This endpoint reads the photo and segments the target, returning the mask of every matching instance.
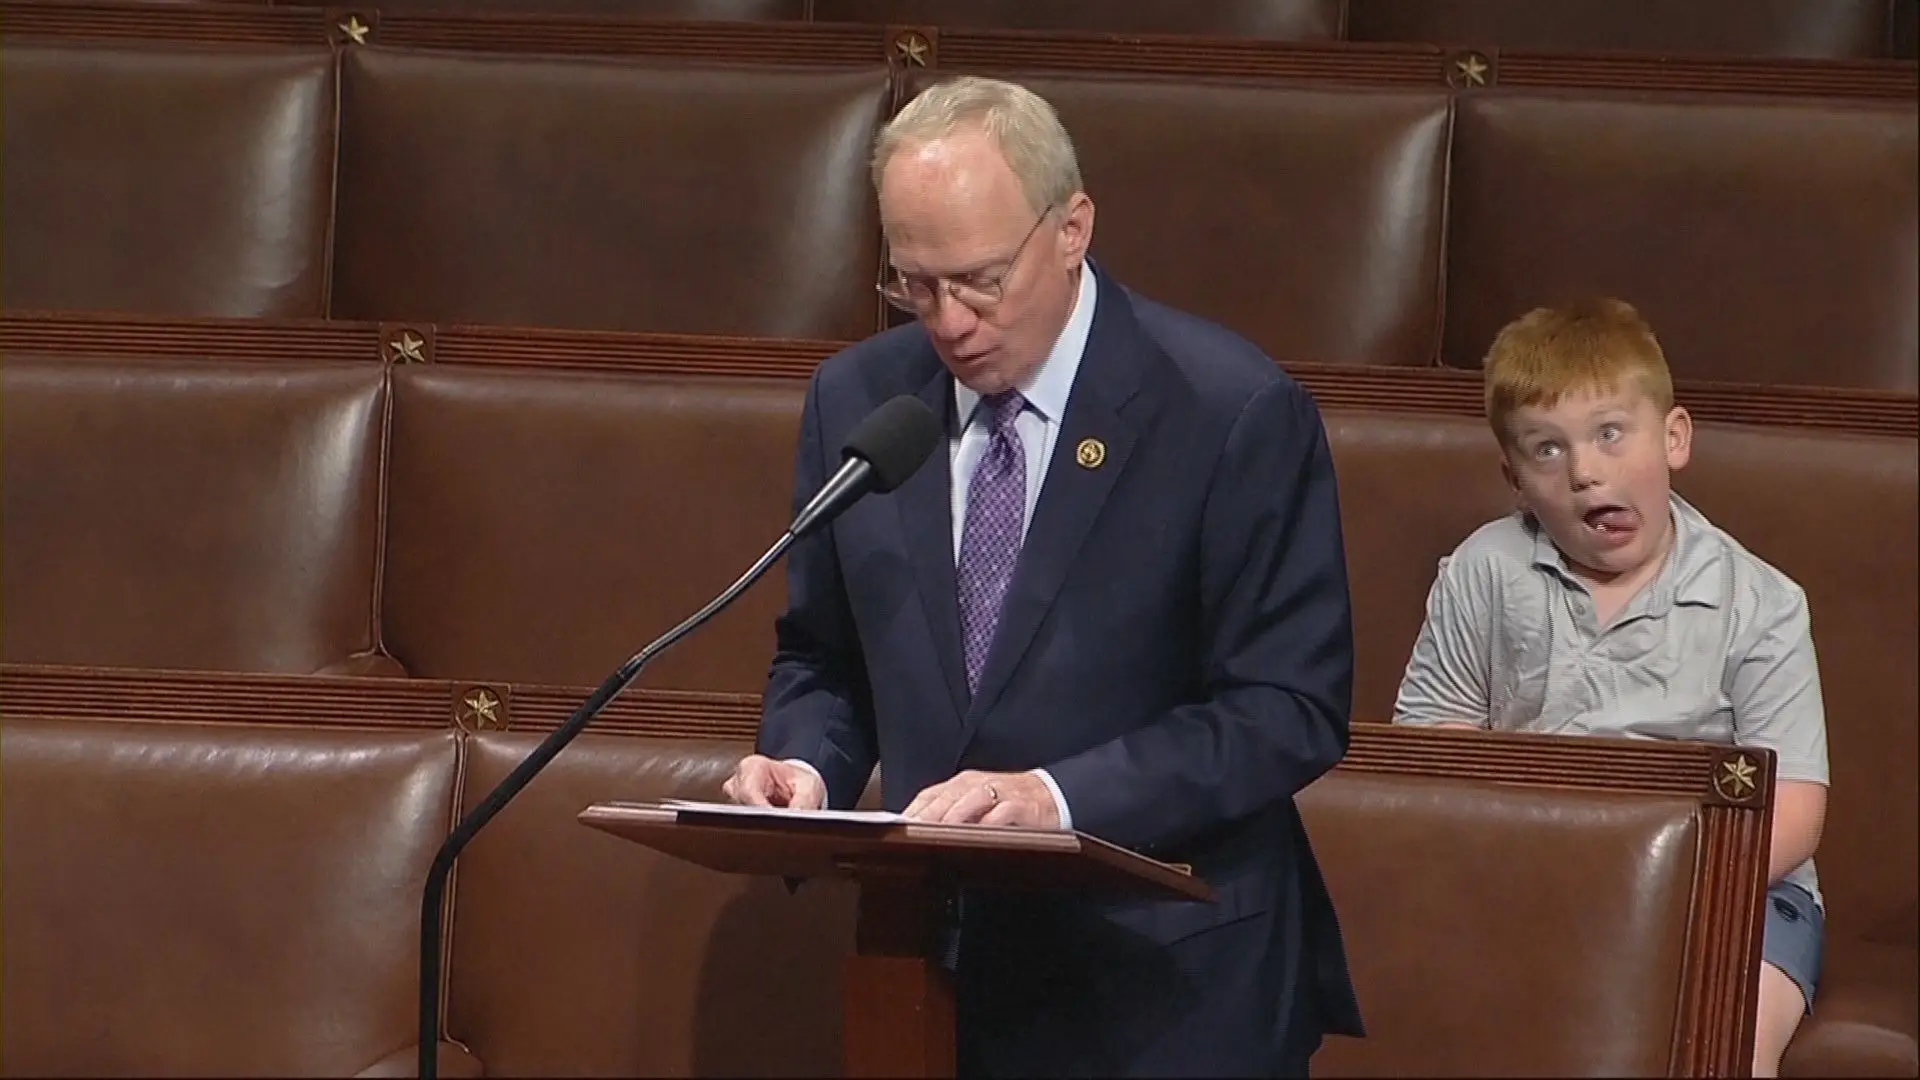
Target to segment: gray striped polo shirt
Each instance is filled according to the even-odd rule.
[[[1394,709],[1394,723],[1468,722],[1498,730],[1692,740],[1773,749],[1780,779],[1829,783],[1823,701],[1804,591],[1792,579],[1754,555],[1675,494],[1671,503],[1676,528],[1672,553],[1658,574],[1605,628],[1597,625],[1592,596],[1536,520],[1520,511],[1479,528],[1441,563]],[[1820,898],[1811,858],[1786,877]]]

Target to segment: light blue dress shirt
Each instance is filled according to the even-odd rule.
[[[1077,297],[1069,318],[1048,357],[1026,382],[1018,387],[1027,403],[1014,423],[1023,447],[1027,471],[1022,536],[1030,527],[1059,434],[1061,423],[1090,333],[1097,300],[1097,288],[1092,267],[1083,263]],[[989,445],[990,435],[984,414],[977,409],[981,395],[956,380],[954,384],[955,416],[966,418],[958,435],[949,440],[953,547],[957,564],[966,515],[966,506],[973,472]],[[1062,829],[1071,829],[1071,815],[1063,794],[1047,770],[1037,768],[1033,772],[1046,784],[1056,804]]]

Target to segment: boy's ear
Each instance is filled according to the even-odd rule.
[[[1693,427],[1690,415],[1683,407],[1675,406],[1668,413],[1665,423],[1665,450],[1670,472],[1683,469],[1690,460]]]
[[[1498,454],[1500,464],[1501,474],[1514,498],[1516,510],[1528,510],[1518,477],[1503,446]]]

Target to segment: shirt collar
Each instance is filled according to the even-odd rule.
[[[1071,313],[1047,358],[1020,389],[1027,405],[1050,422],[1058,423],[1064,413],[1091,330],[1097,298],[1097,287],[1091,262],[1083,262],[1078,290]],[[956,379],[954,385],[955,415],[960,418],[962,430],[970,421],[981,396]]]

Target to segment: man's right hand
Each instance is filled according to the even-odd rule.
[[[801,810],[824,809],[827,793],[819,776],[806,766],[755,754],[744,757],[722,787],[723,794],[733,802],[744,805],[782,807]]]

